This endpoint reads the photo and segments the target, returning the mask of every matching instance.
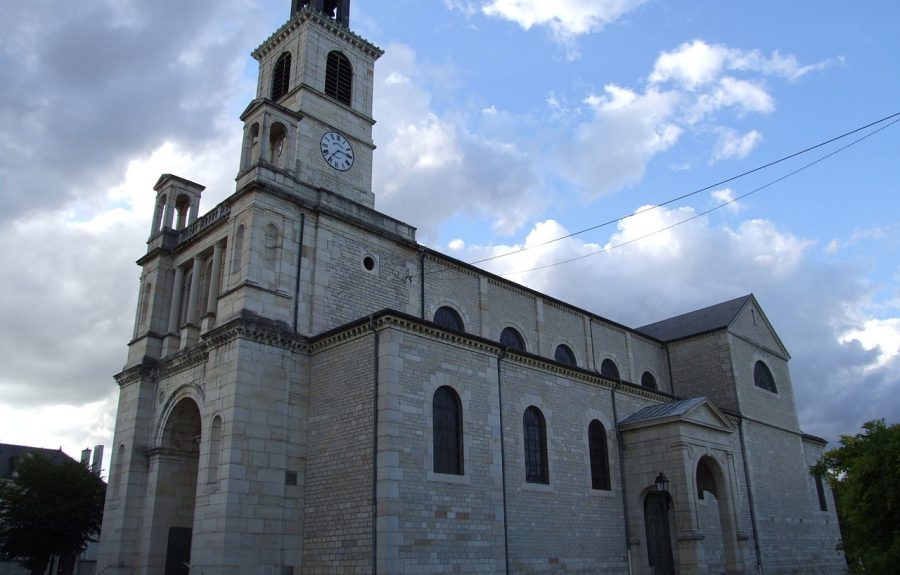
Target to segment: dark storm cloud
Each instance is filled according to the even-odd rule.
[[[201,145],[222,135],[215,121],[229,98],[235,96],[234,81],[250,47],[244,39],[261,37],[246,30],[258,27],[255,9],[237,9],[237,2],[155,0],[115,2],[65,2],[33,0],[4,1],[4,16],[0,21],[0,185],[5,201],[4,219],[48,208],[57,208],[73,200],[87,200],[118,182],[127,160],[146,154],[166,140]]]

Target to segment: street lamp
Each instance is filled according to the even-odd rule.
[[[657,492],[664,493],[668,493],[669,481],[663,472],[659,472],[659,473],[654,482]]]

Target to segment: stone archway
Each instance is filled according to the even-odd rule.
[[[704,536],[703,543],[705,557],[711,573],[732,573],[741,572],[742,567],[737,546],[737,531],[733,508],[734,502],[724,473],[718,461],[709,455],[704,455],[697,463],[695,477],[697,504],[697,516],[700,523],[699,527]]]
[[[148,559],[148,573],[163,573],[167,575],[188,575],[189,569],[198,473],[199,469],[199,448],[201,429],[201,418],[199,409],[195,401],[189,398],[183,398],[176,403],[166,418],[158,448],[149,453],[151,472],[150,490],[153,495],[152,523]]]

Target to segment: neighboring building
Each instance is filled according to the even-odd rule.
[[[61,448],[56,450],[51,449],[0,443],[0,483],[15,480],[17,467],[22,458],[34,455],[39,455],[49,460],[57,463],[74,459],[63,452]],[[74,573],[74,575],[94,575],[96,564],[96,543],[90,543],[85,551],[78,557],[66,556],[61,562],[58,558],[54,558],[52,564],[60,569],[65,573]],[[30,573],[16,561],[5,561],[0,558],[0,575],[24,575]],[[94,462],[93,470],[99,474],[99,462],[102,458],[102,446],[97,446],[94,451],[101,454]],[[82,455],[82,461],[88,467],[91,452],[88,448]]]
[[[374,63],[382,51],[349,30],[349,1],[293,1],[290,20],[253,52],[260,65],[258,94],[242,115],[245,136],[234,195],[198,218],[202,186],[167,173],[156,182],[157,204],[142,270],[134,333],[122,373],[99,572],[117,574],[523,573],[845,573],[831,493],[808,472],[826,443],[801,432],[788,366],[789,355],[752,294],[634,330],[461,262],[416,243],[414,228],[375,210],[371,187]],[[654,487],[662,472],[669,480],[667,493]]]

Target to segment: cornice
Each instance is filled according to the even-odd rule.
[[[475,335],[450,331],[430,322],[393,310],[387,309],[370,316],[331,330],[313,339],[311,343],[311,352],[316,353],[372,333],[373,328],[376,331],[393,328],[434,340],[469,349],[473,351],[501,358],[502,361],[511,362],[528,368],[554,374],[600,388],[613,389],[617,392],[658,402],[672,401],[675,397],[663,392],[650,390],[629,382],[612,380],[601,375],[597,372],[577,367],[567,366],[542,356],[505,350],[498,342]]]
[[[253,318],[241,317],[230,321],[205,334],[202,338],[208,347],[218,347],[226,344],[236,339],[242,339],[254,342],[277,347],[297,353],[309,353],[308,339],[268,320],[261,318]]]
[[[487,277],[488,284],[514,293],[523,297],[533,300],[537,299],[536,295],[514,284],[507,282],[500,281],[492,277]]]
[[[152,378],[156,380],[173,375],[203,364],[208,360],[209,353],[206,345],[202,344],[193,348],[177,354],[159,365],[151,374]]]
[[[258,47],[251,53],[252,57],[258,61],[274,50],[289,36],[307,22],[313,23],[321,27],[344,42],[363,52],[374,59],[378,58],[383,55],[384,51],[374,44],[315,10],[305,7],[292,18],[271,35]]]

